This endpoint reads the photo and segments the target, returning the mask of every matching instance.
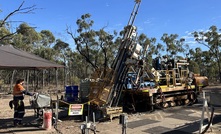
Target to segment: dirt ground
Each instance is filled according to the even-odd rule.
[[[80,134],[82,133],[80,127],[81,125],[85,124],[85,120],[83,122],[81,117],[73,116],[67,116],[67,115],[66,111],[60,111],[59,116],[59,121],[57,125],[57,127],[55,130],[52,126],[52,131],[44,131],[44,132],[52,134],[56,133],[69,134]],[[12,99],[12,95],[4,95],[0,96],[0,134],[3,133],[15,133],[15,130],[13,126],[13,109],[10,109],[8,102]],[[26,107],[25,112],[25,116],[23,120],[23,125],[24,128],[33,127],[35,128],[35,132],[37,133],[39,128],[39,132],[42,132],[42,127],[37,124],[33,121],[37,118],[34,115],[34,109],[30,107],[29,98],[29,96],[25,96],[24,102]],[[119,120],[117,119],[113,119],[115,120],[102,122],[98,123],[98,122],[95,123],[97,132],[105,132],[105,134],[110,134],[121,133],[122,129],[122,126],[118,124]],[[89,132],[92,133],[92,132],[93,131]],[[34,123],[29,123],[32,122]]]
[[[59,110],[59,121],[56,128],[52,128],[50,131],[46,130],[42,130],[42,126],[33,121],[37,118],[34,115],[34,109],[30,107],[29,96],[25,96],[24,102],[26,108],[26,112],[25,116],[23,120],[24,126],[21,128],[13,128],[13,109],[10,109],[8,102],[12,99],[12,95],[0,95],[0,134],[30,134],[34,133],[49,134],[82,134],[80,127],[81,125],[85,124],[81,117],[73,116],[67,116],[67,110]],[[174,110],[178,112],[172,112],[172,108],[168,113],[166,111],[164,112],[142,113],[139,113],[128,115],[128,120],[131,124],[132,129],[128,129],[128,134],[132,134],[137,133],[142,134],[147,133],[139,130],[146,130],[149,126],[148,133],[153,128],[157,131],[156,127],[163,125],[163,127],[159,128],[161,130],[166,129],[165,127],[171,128],[172,131],[173,129],[186,128],[186,124],[192,131],[193,126],[187,123],[193,123],[192,120],[193,116],[186,115],[191,112],[194,116],[194,118],[198,117],[195,124],[196,126],[196,130],[199,129],[199,119],[201,119],[202,102],[195,107],[189,107],[190,109],[186,109]],[[115,117],[112,121],[98,122],[95,123],[97,132],[99,134],[118,134],[122,133],[122,125],[119,124],[119,119]],[[190,120],[188,122],[184,119],[180,119],[180,117],[185,117]],[[139,126],[139,128],[133,130],[133,126]],[[149,123],[154,122],[148,125],[149,121],[148,119],[154,119]],[[220,131],[217,133],[221,133],[221,124],[219,125]],[[173,116],[181,114],[181,116],[175,117]],[[144,121],[142,124],[138,124],[141,122],[138,120]],[[53,100],[55,100],[55,96],[52,96]],[[147,125],[143,126],[145,123],[145,120]],[[92,131],[89,133],[93,133]],[[183,127],[176,127],[181,126]],[[212,125],[215,126],[217,125]]]

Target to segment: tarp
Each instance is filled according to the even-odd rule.
[[[33,69],[50,68],[62,68],[65,66],[58,64],[57,64],[48,60],[42,58],[36,55],[14,48],[12,45],[3,45],[5,46],[0,46],[0,68],[5,69],[11,69],[9,68],[18,69]]]

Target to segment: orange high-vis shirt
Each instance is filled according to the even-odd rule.
[[[23,95],[22,91],[25,90],[23,86],[21,84],[17,84],[14,86],[13,95],[16,96],[22,96]]]

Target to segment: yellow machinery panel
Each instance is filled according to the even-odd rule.
[[[99,82],[91,82],[90,85],[89,102],[90,100],[92,104],[93,103],[94,103],[98,105],[101,105],[106,103],[109,95],[110,89],[111,91],[111,86],[107,87],[105,87],[106,83],[107,82],[101,81],[97,81]]]

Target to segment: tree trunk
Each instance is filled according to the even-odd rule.
[[[12,91],[12,86],[14,78],[14,75],[16,71],[17,70],[13,70],[11,79],[10,86],[10,91]]]
[[[221,84],[221,71],[220,60],[218,56],[217,57],[218,66],[219,74],[219,81]]]
[[[64,71],[64,84],[66,87],[67,83],[67,68],[65,66]]]
[[[29,75],[30,77],[29,73],[30,74],[29,70],[27,70],[26,81],[27,85],[26,83],[26,90],[29,91]]]
[[[45,70],[43,68],[42,73],[42,91],[44,91],[44,76]]]

